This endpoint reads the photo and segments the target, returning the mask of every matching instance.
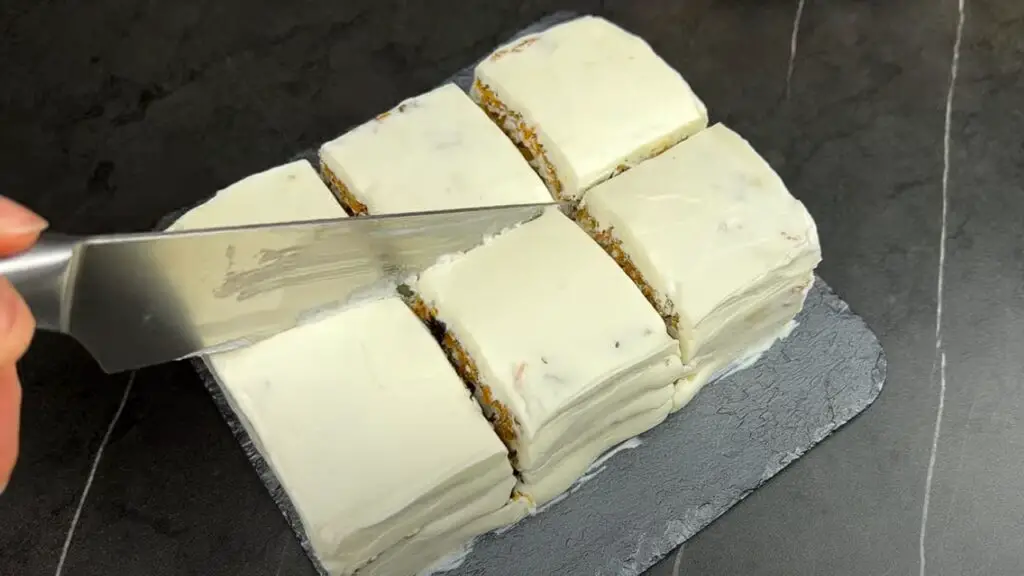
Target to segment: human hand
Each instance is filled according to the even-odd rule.
[[[7,485],[17,456],[20,418],[21,390],[15,364],[27,350],[35,329],[35,322],[29,309],[22,298],[6,278],[0,277],[0,493]],[[0,258],[14,255],[30,248],[37,240],[47,225],[46,221],[20,205],[0,195]]]

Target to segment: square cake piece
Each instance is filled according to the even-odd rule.
[[[748,358],[786,332],[802,306],[821,255],[815,223],[801,202],[794,198],[766,161],[739,135],[719,123],[622,175],[588,191],[578,213],[581,225],[610,253],[660,312],[680,346],[680,353],[690,375],[677,384],[676,409],[686,403],[714,374]]]
[[[213,197],[181,217],[168,227],[168,231],[211,228],[243,224],[267,224],[279,222],[325,219],[344,217],[346,213],[331,194],[308,161],[299,160],[249,176],[220,191]]]
[[[551,197],[543,183],[515,147],[462,90],[451,83],[403,102],[393,109],[323,145],[320,150],[321,172],[351,214],[384,214],[551,201]]]
[[[577,201],[588,188],[657,154],[707,126],[707,109],[679,73],[662,60],[642,39],[599,17],[586,16],[519,39],[497,50],[477,66],[471,95],[524,153],[558,200]]]
[[[435,328],[464,378],[474,386],[476,395],[506,445],[510,447],[520,480],[518,490],[540,506],[566,489],[607,449],[662,422],[672,406],[673,382],[683,374],[676,343],[668,334],[660,317],[625,273],[571,220],[554,208],[536,219],[501,234],[478,248],[426,270],[414,285],[416,312]]]
[[[507,451],[430,332],[398,297],[393,296],[348,307],[317,321],[278,334],[249,347],[206,357],[206,361],[230,405],[289,497],[319,560],[331,575],[367,574],[412,575],[468,539],[526,515],[526,503],[509,501],[516,483]],[[307,162],[301,161],[258,174],[220,192],[215,198],[182,216],[171,228],[181,230],[242,224],[345,216],[343,210]]]

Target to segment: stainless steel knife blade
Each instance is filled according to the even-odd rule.
[[[0,262],[0,274],[9,278],[30,305],[40,328],[67,333],[81,342],[107,372],[117,372],[251,343],[295,326],[317,315],[344,305],[360,292],[395,283],[432,265],[443,256],[472,249],[489,236],[534,218],[561,205],[555,202],[381,216],[373,216],[180,232],[115,235],[78,238],[46,235],[33,250]]]

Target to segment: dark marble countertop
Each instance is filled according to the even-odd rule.
[[[782,1],[690,0],[350,2],[240,2],[7,0],[0,13],[0,190],[42,213],[64,232],[118,232],[150,229],[162,217],[245,175],[273,165],[408,96],[429,88],[535,19],[559,9],[604,14],[643,36],[690,81],[714,115],[749,138],[807,205],[819,224],[825,259],[819,272],[877,332],[889,357],[888,383],[879,401],[859,418],[779,475],[653,570],[654,575],[940,575],[1024,573],[1024,218],[1024,3],[1014,0]],[[41,334],[22,365],[24,390],[22,459],[0,502],[0,574],[311,576],[312,569],[189,366],[179,363],[108,378],[73,342]]]

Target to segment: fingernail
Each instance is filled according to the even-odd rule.
[[[48,227],[47,221],[22,205],[6,197],[0,196],[0,233],[7,235],[39,233]]]

